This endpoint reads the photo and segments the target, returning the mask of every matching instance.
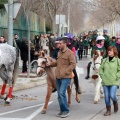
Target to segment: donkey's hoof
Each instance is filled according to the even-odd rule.
[[[46,114],[46,110],[42,110],[41,113],[42,114]]]
[[[98,101],[94,101],[94,104],[98,104]]]
[[[11,103],[9,101],[5,101],[5,104],[9,105]]]
[[[70,107],[71,103],[68,103],[68,107]]]

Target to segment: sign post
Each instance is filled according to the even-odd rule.
[[[13,46],[13,19],[14,21],[16,17],[20,8],[21,4],[22,3],[17,3],[15,2],[14,4],[13,0],[8,0],[8,4],[4,4],[5,8],[8,13],[8,44],[12,46]]]

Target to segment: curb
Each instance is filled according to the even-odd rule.
[[[13,90],[14,92],[17,91],[28,89],[40,86],[41,85],[43,85],[47,83],[46,80],[46,76],[42,77],[32,78],[18,78],[15,85],[14,86]],[[7,85],[6,91],[8,91],[9,86],[8,88],[8,86],[10,85]],[[0,84],[0,90],[2,86],[2,81]]]

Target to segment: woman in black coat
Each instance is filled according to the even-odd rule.
[[[27,73],[27,68],[28,54],[28,47],[26,43],[26,38],[23,38],[21,44],[20,49],[20,53],[21,59],[23,62],[22,73]]]

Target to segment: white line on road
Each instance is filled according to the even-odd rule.
[[[25,120],[27,119],[17,118],[1,118],[0,116],[0,120]]]
[[[0,116],[1,116],[12,113],[24,110],[36,107],[43,106],[44,104],[45,103],[36,105],[23,108],[15,110],[14,110],[7,112],[1,113]]]
[[[0,117],[0,120],[31,120],[38,115],[41,111],[43,107],[44,103],[42,104],[40,104],[28,107],[24,108],[11,111],[3,113],[0,114],[0,116],[8,114],[20,111],[27,109],[28,109],[40,106],[42,105],[42,107],[41,107],[34,112],[26,118],[2,118]],[[53,103],[54,102],[52,101],[47,104],[49,105]]]
[[[38,115],[41,111],[43,107],[43,106],[39,108],[29,116],[24,120],[31,120]],[[53,102],[52,100],[51,103],[50,101],[48,105],[52,104]]]

